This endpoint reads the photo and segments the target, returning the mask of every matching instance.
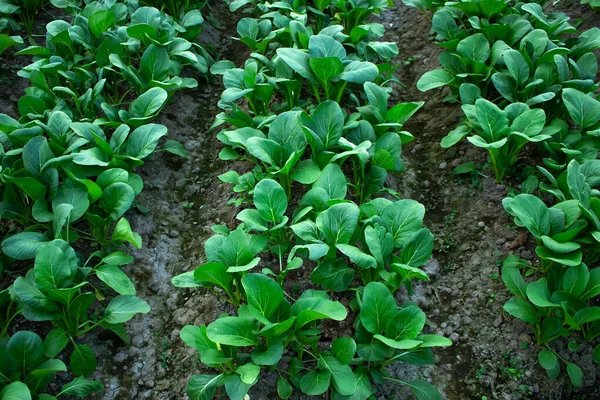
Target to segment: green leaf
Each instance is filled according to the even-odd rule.
[[[320,356],[318,362],[318,367],[322,370],[331,372],[332,386],[339,394],[346,396],[352,395],[356,389],[356,378],[350,367],[340,362],[337,358],[329,356]]]
[[[432,385],[426,381],[422,380],[416,380],[405,383],[411,387],[412,392],[416,396],[418,400],[440,400],[442,399],[441,395],[437,389]]]
[[[345,244],[338,244],[336,247],[354,263],[360,268],[364,269],[373,268],[377,268],[377,260],[372,256],[364,252],[360,249],[354,246],[349,245]]]
[[[321,175],[321,171],[318,165],[311,159],[301,161],[294,167],[290,175],[292,179],[300,183],[307,185],[314,183]]]
[[[567,372],[569,376],[571,383],[576,387],[580,387],[582,384],[583,376],[583,372],[580,367],[572,363],[567,363]]]
[[[46,337],[44,341],[44,353],[48,358],[52,358],[56,356],[65,348],[69,341],[66,331],[60,328],[56,328],[49,332]]]
[[[309,55],[304,51],[298,49],[288,48],[279,48],[276,52],[277,54],[287,65],[304,78],[308,80],[312,83],[316,84],[318,83],[311,71],[309,64]]]
[[[260,217],[265,220],[276,225],[281,222],[287,209],[288,203],[286,193],[279,183],[271,179],[263,179],[255,186],[254,193],[254,204],[259,213]]]
[[[239,317],[222,317],[211,323],[207,329],[207,334],[210,340],[216,343],[240,347],[256,345],[258,344],[258,337],[254,331],[256,327],[253,320]]]
[[[104,314],[104,318],[105,322],[113,324],[127,322],[137,314],[147,314],[150,310],[150,306],[143,300],[135,296],[129,295],[121,295],[112,299],[106,308]]]
[[[91,15],[88,20],[88,26],[92,34],[97,38],[108,31],[111,26],[115,23],[116,17],[112,10],[98,10]]]
[[[512,265],[503,265],[502,270],[502,279],[505,284],[510,292],[518,296],[523,299],[527,299],[526,292],[527,284],[524,280],[518,268]]]
[[[306,113],[300,114],[300,121],[309,139],[314,151],[321,151],[329,149],[337,145],[342,135],[344,124],[344,116],[338,103],[334,101],[329,100],[319,104],[312,112],[310,116]]]
[[[77,344],[74,348],[70,358],[70,368],[72,372],[75,376],[79,376],[86,377],[92,374],[95,370],[97,366],[97,361],[93,351],[88,345],[82,344]]]
[[[551,294],[547,284],[546,278],[542,278],[537,281],[529,283],[526,290],[527,298],[535,305],[539,307],[558,307],[559,305],[554,303],[550,300]]]
[[[48,144],[46,137],[42,136],[36,136],[28,141],[23,148],[23,152],[22,156],[23,162],[23,166],[30,172],[31,172],[36,179],[40,179],[42,176],[42,171],[44,164],[55,157]]]
[[[129,223],[126,218],[121,218],[116,224],[111,238],[111,242],[119,242],[121,241],[128,242],[137,248],[141,248],[142,242],[140,235],[137,233],[132,231],[131,227]]]
[[[541,239],[542,236],[550,234],[550,213],[547,207],[542,200],[535,196],[528,194],[520,194],[513,198],[512,199],[509,204],[510,209],[509,213],[517,217],[522,224],[537,238]]]
[[[320,176],[313,185],[312,189],[319,188],[324,189],[329,196],[329,200],[342,200],[346,197],[347,189],[347,181],[340,167],[336,164],[330,162],[322,171]]]
[[[423,92],[436,88],[448,85],[454,81],[454,76],[442,69],[434,69],[436,70],[429,71],[422,75],[417,84],[417,89]]]
[[[251,355],[252,361],[259,365],[276,365],[280,360],[283,354],[284,349],[282,340],[277,340],[271,339],[267,348],[264,344],[260,344],[254,348],[254,350]]]
[[[89,207],[88,193],[87,189],[83,184],[78,182],[73,179],[69,178],[65,183],[61,185],[52,201],[52,208],[54,209],[62,204],[70,204],[73,208],[70,213],[69,220],[71,224],[85,214]]]
[[[478,99],[475,104],[475,112],[477,120],[483,132],[486,136],[485,138],[488,143],[499,141],[505,137],[509,129],[508,126],[508,120],[506,115],[500,108],[490,101],[483,99]]]
[[[18,260],[24,260],[33,259],[38,251],[48,240],[42,233],[34,232],[24,232],[7,237],[2,243],[2,251],[8,256]]]
[[[105,211],[108,216],[108,221],[115,221],[123,215],[132,205],[135,198],[135,194],[132,188],[127,183],[116,182],[105,188],[99,202],[100,207]]]
[[[235,372],[240,375],[242,382],[249,384],[253,384],[257,379],[260,372],[260,367],[254,364],[249,363],[241,366],[237,368]]]
[[[544,369],[548,370],[552,370],[556,368],[556,364],[558,364],[558,360],[554,352],[549,350],[541,350],[538,354],[538,359],[539,363]]]
[[[40,289],[47,292],[53,289],[59,289],[64,287],[66,283],[70,281],[72,271],[71,270],[67,256],[57,247],[50,245],[43,247],[39,250],[35,260],[34,268],[36,284]]]
[[[289,398],[292,394],[293,393],[293,389],[291,385],[287,379],[280,375],[277,384],[277,392],[279,396],[281,399],[285,399]]]
[[[276,281],[264,275],[254,273],[243,276],[242,281],[248,303],[248,306],[252,308],[267,320],[271,321],[272,316],[277,309],[284,298],[284,294],[282,289]]]
[[[203,284],[208,283],[216,285],[225,290],[230,290],[231,282],[233,279],[233,275],[227,272],[227,267],[221,263],[211,262],[201,265],[193,272],[194,280]]]
[[[528,64],[523,55],[519,52],[511,49],[503,54],[503,58],[505,63],[512,78],[516,81],[518,86],[523,85],[529,78],[530,73],[530,69]]]
[[[350,61],[345,67],[341,75],[339,76],[341,80],[357,84],[363,84],[367,82],[374,81],[377,77],[379,75],[379,71],[376,65],[370,62],[364,61]]]
[[[118,293],[122,295],[135,295],[136,291],[134,286],[129,277],[118,267],[113,265],[102,265],[96,269],[96,276],[108,286],[110,287]]]
[[[490,55],[490,44],[482,33],[477,33],[466,38],[460,41],[457,46],[456,51],[460,56],[479,62],[483,63],[487,61]]]
[[[44,348],[42,340],[38,335],[32,332],[23,330],[17,332],[11,337],[6,346],[8,353],[12,356],[12,360],[16,369],[22,373],[25,373],[40,366],[43,362]]]
[[[581,129],[584,129],[594,125],[600,120],[600,102],[589,96],[575,89],[569,88],[565,88],[562,93],[562,97],[566,107],[570,115],[577,125],[579,125]]]
[[[316,223],[319,229],[323,234],[327,243],[331,245],[344,244],[348,244],[357,226],[360,212],[358,206],[353,203],[340,203],[332,206],[328,209],[317,216]]]
[[[4,387],[0,394],[0,399],[5,400],[32,400],[31,392],[27,386],[23,383],[19,381],[11,383]]]
[[[335,340],[332,345],[332,352],[333,356],[343,364],[347,364],[354,358],[356,351],[356,343],[353,338],[347,337],[340,337]]]
[[[163,149],[166,150],[166,151],[184,158],[188,158],[188,154],[183,145],[179,142],[175,140],[168,140],[163,144]]]
[[[311,273],[311,279],[313,283],[320,285],[325,289],[340,292],[347,289],[354,278],[355,274],[355,271],[347,266],[343,261],[338,259],[339,260],[327,260],[317,266]]]
[[[434,245],[434,236],[428,229],[423,228],[413,234],[403,247],[399,259],[401,263],[406,264],[412,267],[421,267],[431,256]]]
[[[320,395],[324,393],[329,389],[331,377],[331,372],[327,370],[318,371],[316,370],[312,370],[303,376],[300,382],[300,390],[307,395],[312,396],[316,396]]]
[[[396,302],[389,290],[383,283],[377,282],[371,282],[365,286],[360,313],[360,320],[364,327],[370,332],[374,334],[378,334],[385,330],[387,324],[398,311]]]
[[[341,303],[332,301],[326,298],[313,296],[306,296],[308,297],[303,297],[296,301],[292,307],[292,312],[297,318],[295,326],[297,330],[312,321],[323,319],[332,319],[338,321],[344,320],[347,315],[346,309]]]
[[[76,378],[72,381],[62,386],[62,390],[61,393],[68,396],[83,397],[87,397],[93,393],[97,393],[102,392],[104,388],[102,382],[98,380],[90,381],[81,376]]]
[[[465,137],[471,132],[471,128],[464,124],[461,124],[454,129],[445,136],[441,141],[441,147],[448,148],[454,145],[460,141]]]
[[[152,153],[156,148],[159,139],[167,134],[167,129],[165,126],[157,124],[146,124],[135,129],[129,136],[126,143],[125,154],[136,159],[143,159]]]
[[[380,214],[381,222],[394,237],[395,247],[402,248],[412,236],[412,234],[422,228],[422,224],[425,212],[424,206],[416,201],[408,199],[403,199],[390,204],[383,209]]]
[[[186,393],[191,400],[210,400],[213,398],[217,388],[221,387],[224,383],[224,374],[216,375],[201,374],[203,375],[193,375],[189,380],[186,389]]]
[[[154,87],[149,89],[137,98],[131,102],[129,112],[132,118],[145,118],[150,117],[159,112],[168,99],[168,94],[166,90],[158,87]]]

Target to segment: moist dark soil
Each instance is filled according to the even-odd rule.
[[[565,342],[558,345],[561,355],[584,369],[584,386],[574,393],[565,377],[550,381],[537,362],[538,349],[528,326],[502,312],[502,306],[509,296],[499,276],[501,260],[511,253],[535,262],[533,245],[504,212],[500,203],[510,189],[493,181],[484,151],[464,143],[447,150],[440,147],[440,140],[459,123],[462,116],[459,105],[443,103],[444,90],[421,93],[416,88],[416,82],[423,73],[439,66],[437,57],[441,50],[429,39],[430,21],[416,10],[400,5],[386,11],[380,19],[387,31],[384,40],[397,42],[400,50],[398,76],[405,86],[395,88],[393,102],[424,101],[424,105],[405,128],[415,136],[414,142],[404,146],[406,172],[389,178],[388,184],[405,198],[415,199],[426,206],[426,225],[437,237],[433,258],[424,266],[432,281],[416,285],[414,296],[398,293],[398,300],[416,302],[428,315],[427,331],[449,337],[455,343],[451,348],[436,350],[436,365],[419,368],[403,364],[391,365],[390,374],[400,379],[427,378],[449,399],[600,399],[597,368],[593,362],[591,345],[584,345],[576,352],[568,352]],[[245,166],[219,160],[220,144],[210,127],[217,112],[222,85],[217,81],[200,82],[197,89],[179,92],[164,110],[157,122],[168,126],[170,138],[183,142],[190,157],[183,158],[164,152],[155,153],[138,171],[143,177],[145,186],[138,201],[151,211],[146,215],[132,212],[129,216],[133,229],[142,235],[144,248],[132,251],[136,261],[123,269],[134,281],[140,297],[152,306],[151,312],[127,324],[131,345],[98,330],[83,339],[95,349],[99,362],[97,372],[92,376],[105,382],[105,392],[97,399],[186,399],[185,388],[190,375],[211,372],[202,368],[195,352],[178,338],[181,327],[191,324],[208,324],[225,312],[234,312],[232,308],[204,289],[179,290],[169,283],[173,276],[193,269],[205,260],[203,245],[215,223],[235,226],[236,209],[227,203],[233,193],[216,178],[231,168],[245,173]],[[224,3],[213,4],[212,11],[222,27],[218,30],[207,23],[199,42],[211,44],[225,58],[242,65],[249,52],[232,38],[239,15],[231,15]],[[27,82],[15,76],[22,60],[6,53],[0,60],[0,77],[4,90],[0,92],[0,111],[16,117],[18,100]],[[557,6],[573,18],[582,18],[580,30],[600,25],[600,18],[587,7],[568,2]],[[249,392],[252,399],[276,399],[276,376],[271,373]],[[407,389],[396,385],[378,387],[377,399],[410,399]],[[468,161],[473,161],[482,173],[466,178],[452,175],[453,168]],[[334,339],[347,325],[326,324],[323,336]],[[309,286],[307,273],[299,273],[294,277],[297,287]],[[295,393],[294,399],[307,398]]]

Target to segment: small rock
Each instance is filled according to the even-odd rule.
[[[460,158],[456,158],[458,159],[454,159],[451,163],[451,166],[454,167],[456,167],[460,165],[462,161]]]
[[[179,232],[175,230],[174,230],[170,232],[169,235],[172,238],[178,238],[179,236]]]
[[[443,170],[447,169],[448,165],[446,162],[443,162],[439,164],[439,169]]]
[[[438,317],[440,314],[440,310],[438,309],[434,309],[431,314],[432,317]]]
[[[503,320],[502,316],[497,316],[499,317],[495,319],[493,323],[494,327],[498,327],[502,324]]]
[[[459,341],[460,337],[458,333],[454,332],[449,337],[449,338],[453,343],[457,343]]]
[[[481,221],[478,223],[478,227],[482,228],[485,227],[485,222]]]

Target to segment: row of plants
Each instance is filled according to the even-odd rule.
[[[405,4],[419,9],[431,18],[433,38],[444,50],[439,57],[441,68],[425,73],[416,85],[422,92],[446,86],[450,89],[445,101],[461,103],[465,120],[441,140],[441,146],[448,149],[466,137],[471,144],[486,149],[497,182],[502,182],[518,166],[522,149],[527,146],[534,148],[543,156],[543,166],[524,168],[524,175],[529,175],[521,187],[523,193],[505,198],[502,205],[518,227],[525,227],[535,239],[538,262],[534,265],[510,255],[502,266],[502,278],[513,297],[503,306],[506,312],[530,324],[541,350],[538,361],[552,379],[558,377],[563,364],[573,386],[582,386],[583,377],[581,368],[561,355],[556,339],[569,338],[568,350],[576,352],[583,343],[595,344],[594,360],[600,364],[600,307],[595,306],[600,292],[600,270],[597,266],[600,243],[600,212],[597,186],[600,163],[597,159],[600,148],[600,104],[595,94],[600,86],[597,80],[598,62],[595,52],[600,46],[600,29],[593,28],[581,33],[568,22],[569,18],[561,12],[544,13],[543,4],[499,0],[465,1],[441,3],[405,0]],[[522,275],[538,277],[535,281],[526,282]],[[550,194],[550,207],[543,201]]]
[[[231,2],[231,11],[243,8],[251,17],[241,19],[237,28],[238,38],[250,48],[251,54],[240,68],[228,61],[215,62],[210,72],[222,75],[224,87],[219,105],[223,110],[212,125],[224,146],[219,155],[223,161],[241,160],[245,173],[231,170],[218,177],[237,194],[229,203],[240,208],[234,230],[222,224],[211,227],[215,234],[205,242],[206,263],[171,279],[175,287],[206,289],[230,304],[233,311],[206,325],[183,327],[180,339],[199,352],[202,373],[191,377],[186,390],[190,399],[209,399],[224,392],[230,399],[244,399],[250,389],[267,376],[276,377],[279,398],[289,398],[295,389],[308,396],[363,400],[374,398],[378,386],[388,381],[408,385],[419,399],[440,399],[440,393],[426,380],[403,381],[395,378],[386,367],[397,361],[421,366],[435,362],[432,348],[452,345],[445,337],[423,333],[427,316],[413,303],[398,304],[394,295],[399,289],[411,293],[414,281],[430,279],[421,268],[430,257],[435,243],[432,233],[423,226],[424,206],[413,200],[400,199],[398,194],[385,186],[388,173],[403,172],[402,145],[414,139],[402,126],[423,104],[407,102],[389,106],[391,86],[396,81],[390,59],[398,53],[396,44],[376,41],[384,32],[382,24],[367,21],[388,4],[384,2],[324,2],[312,4]],[[294,282],[304,287],[299,293],[293,289]]]
[[[138,296],[131,279],[121,270],[134,259],[120,249],[127,244],[141,248],[141,236],[132,230],[125,213],[135,207],[147,211],[136,199],[144,187],[142,178],[133,171],[156,150],[187,156],[181,143],[170,140],[157,150],[158,141],[167,135],[167,127],[152,122],[177,90],[198,86],[196,79],[180,76],[183,67],[190,66],[205,75],[214,61],[208,50],[195,42],[203,22],[199,8],[180,9],[175,19],[154,7],[141,6],[137,1],[102,0],[83,3],[79,1],[52,1],[53,6],[64,9],[70,16],[64,20],[56,18],[46,25],[45,45],[31,45],[15,54],[32,56],[33,62],[19,70],[18,75],[29,80],[30,85],[18,102],[19,119],[0,113],[0,215],[8,231],[3,241],[0,271],[11,285],[0,291],[0,399],[53,399],[68,396],[84,397],[103,389],[103,382],[88,379],[98,364],[92,347],[82,343],[82,336],[98,327],[106,328],[128,343],[124,324],[136,315],[147,313],[151,307]],[[68,372],[63,377],[74,377],[52,395],[45,392],[56,374]],[[17,329],[22,325],[39,327],[48,334],[42,339],[37,333]],[[68,355],[69,367],[64,362]]]

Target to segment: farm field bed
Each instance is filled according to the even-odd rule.
[[[421,266],[431,281],[414,280],[414,294],[400,288],[394,295],[398,304],[415,303],[428,316],[423,332],[447,337],[453,346],[434,348],[435,364],[419,367],[400,362],[389,365],[390,377],[404,381],[427,380],[447,399],[566,399],[600,399],[598,369],[591,344],[585,344],[569,359],[581,368],[585,377],[583,385],[574,392],[566,373],[551,381],[538,363],[539,348],[530,327],[502,309],[511,296],[501,278],[502,261],[511,254],[533,262],[536,258],[536,240],[514,224],[513,218],[504,211],[502,203],[512,186],[519,188],[522,180],[512,177],[499,184],[494,180],[485,152],[465,141],[445,150],[439,142],[462,121],[461,105],[444,102],[447,89],[420,92],[416,84],[424,73],[439,67],[440,48],[430,37],[431,21],[417,10],[398,3],[372,19],[384,25],[386,34],[379,40],[397,43],[399,54],[391,60],[401,65],[395,73],[404,86],[395,85],[389,100],[390,107],[398,103],[425,102],[402,128],[414,134],[414,141],[403,146],[404,172],[387,176],[386,186],[404,199],[413,199],[425,206],[424,226],[434,234],[435,245],[431,258]],[[126,214],[133,231],[141,235],[143,247],[127,249],[135,260],[122,268],[137,289],[136,296],[148,303],[150,310],[125,324],[132,344],[128,345],[107,330],[95,329],[81,338],[79,343],[89,345],[97,356],[98,366],[87,378],[102,381],[103,393],[89,394],[89,399],[184,399],[190,376],[215,372],[199,361],[198,353],[179,338],[186,325],[209,325],[225,312],[235,316],[238,309],[204,288],[174,288],[171,278],[193,270],[207,261],[204,245],[214,233],[210,226],[222,224],[235,230],[239,209],[227,202],[237,197],[218,177],[233,169],[241,174],[253,168],[247,160],[222,161],[218,156],[223,146],[212,127],[224,87],[220,76],[205,77],[188,68],[181,75],[197,78],[199,87],[177,91],[152,122],[168,127],[168,138],[182,143],[188,155],[184,158],[166,151],[152,153],[136,171],[144,181],[144,189],[135,199],[148,213],[131,210]],[[221,24],[219,29],[205,22],[197,42],[213,46],[222,58],[242,68],[251,51],[232,37],[243,14],[231,12],[225,3],[211,2],[211,14]],[[0,97],[0,111],[15,118],[19,116],[16,104],[26,84],[15,72],[30,62],[5,51],[0,61],[4,90]],[[310,278],[311,261],[306,261],[303,268],[290,272],[284,287],[296,299],[306,290],[317,287]],[[575,19],[585,16],[580,31],[600,26],[600,16],[582,5],[561,3],[552,7]],[[321,326],[321,340],[329,345],[340,335],[352,336],[352,320],[357,314],[350,313],[347,321],[326,320]],[[250,399],[277,398],[278,373],[262,370],[260,382],[249,390]],[[403,399],[412,397],[410,388],[388,381],[374,384],[376,399]],[[50,329],[17,317],[11,331],[33,330],[43,337]],[[453,175],[455,168],[471,160],[482,174]],[[539,156],[532,145],[525,147],[520,157],[536,165]],[[59,374],[49,386],[49,393],[57,393],[68,378]],[[354,293],[341,292],[332,296],[349,309]],[[567,354],[567,340],[560,339],[556,345],[562,355]],[[15,228],[2,220],[0,233],[8,235]],[[290,399],[316,398],[296,389]],[[298,185],[293,187],[289,203],[299,202]]]

